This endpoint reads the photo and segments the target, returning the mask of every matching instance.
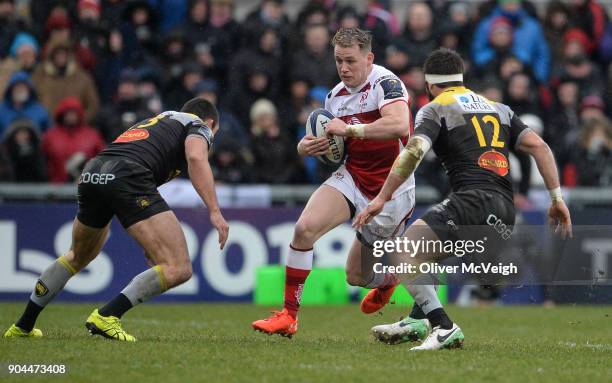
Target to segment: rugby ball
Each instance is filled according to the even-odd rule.
[[[328,138],[329,142],[329,150],[324,154],[316,157],[322,162],[328,165],[338,165],[342,163],[345,157],[344,138],[339,136],[327,136],[325,130],[326,125],[335,117],[328,111],[322,108],[318,108],[311,112],[306,123],[306,133],[318,137],[326,137]]]

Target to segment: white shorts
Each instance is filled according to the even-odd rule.
[[[392,199],[385,203],[384,207],[380,214],[374,217],[368,225],[364,225],[360,231],[362,239],[370,245],[376,240],[390,238],[402,234],[407,226],[407,222],[412,214],[415,203],[415,186],[407,184],[400,187],[394,194]],[[352,177],[344,165],[341,165],[323,184],[334,188],[341,192],[353,205],[356,209],[356,215],[365,209],[370,201],[359,189],[354,182]],[[405,182],[409,183],[410,179]]]

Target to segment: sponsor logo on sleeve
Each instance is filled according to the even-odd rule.
[[[380,84],[383,90],[385,100],[400,98],[404,96],[402,85],[400,80],[396,78],[391,78],[383,80]]]

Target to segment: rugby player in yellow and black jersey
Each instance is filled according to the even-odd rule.
[[[186,168],[193,186],[208,208],[211,223],[219,233],[219,244],[222,249],[227,239],[229,228],[220,211],[216,196],[212,171],[208,162],[208,154],[219,119],[217,110],[210,102],[197,98],[187,102],[179,112],[169,111],[138,123],[126,131],[97,156],[86,164],[78,183],[78,212],[73,225],[72,248],[45,270],[39,278],[22,317],[6,331],[5,337],[41,337],[43,332],[33,327],[41,310],[59,293],[70,278],[89,264],[100,252],[108,236],[111,219],[115,214],[126,230],[142,247],[152,267],[138,275],[111,301],[102,308],[94,310],[85,322],[90,333],[121,341],[136,341],[135,337],[124,331],[120,322],[121,316],[132,307],[185,282],[191,278],[192,270],[185,238],[178,220],[159,193],[157,187],[176,177]]]
[[[363,225],[380,212],[393,193],[414,171],[428,150],[432,148],[443,164],[451,183],[452,193],[441,203],[430,209],[405,232],[404,237],[410,240],[457,240],[478,226],[490,231],[501,227],[512,232],[515,214],[508,156],[511,147],[532,155],[551,195],[552,203],[547,215],[564,237],[571,237],[571,220],[569,212],[562,198],[557,168],[553,154],[546,143],[520,120],[508,106],[490,101],[463,86],[463,61],[455,51],[441,48],[431,53],[425,63],[424,70],[427,88],[432,101],[421,109],[416,116],[414,134],[396,160],[380,193],[354,221],[355,226]],[[415,297],[415,305],[409,317],[393,324],[375,326],[372,330],[378,339],[390,343],[420,339],[425,340],[412,350],[425,350],[460,347],[465,339],[461,329],[451,321],[440,303],[436,302],[439,308],[424,315],[418,307],[438,297]],[[417,262],[443,259],[454,254],[433,254],[426,251],[416,254]],[[407,283],[407,275],[398,276]],[[423,304],[419,299],[428,299]],[[504,235],[495,230],[495,234]]]

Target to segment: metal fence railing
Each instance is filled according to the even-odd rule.
[[[246,207],[250,206],[249,200],[252,196],[257,197],[257,202],[252,204],[257,206],[268,205],[280,205],[291,206],[304,204],[318,185],[219,185],[218,190],[221,199],[227,201],[224,205]],[[76,185],[72,184],[55,185],[51,184],[23,183],[0,183],[0,202],[70,202],[76,200]],[[612,188],[580,188],[564,189],[564,196],[573,204],[577,204],[593,206],[612,206]],[[439,202],[442,198],[439,192],[433,187],[422,185],[416,187],[416,200],[418,205],[426,205]],[[542,189],[535,189],[529,194],[537,201],[542,201],[541,205],[546,205],[548,201],[548,193]],[[180,189],[192,189],[187,180]]]

